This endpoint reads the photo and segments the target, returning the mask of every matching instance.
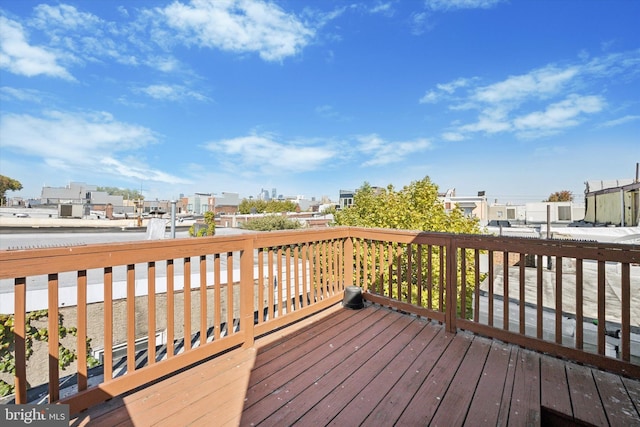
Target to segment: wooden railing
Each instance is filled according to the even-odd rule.
[[[450,332],[461,329],[637,378],[640,374],[640,246],[634,245],[502,237],[457,235],[434,233],[410,233],[394,230],[374,230],[352,229],[351,236],[354,240],[355,268],[355,283],[366,290],[365,299],[445,323]]]
[[[332,228],[319,230],[246,234],[233,236],[0,252],[0,280],[11,281],[14,289],[13,343],[9,351],[15,358],[15,402],[28,402],[30,326],[28,319],[35,288],[45,287],[48,331],[58,331],[60,314],[77,319],[75,373],[77,385],[72,396],[60,395],[60,337],[50,332],[47,339],[48,401],[69,403],[73,413],[235,347],[253,345],[255,338],[340,302],[346,285],[362,286],[365,299],[440,322],[451,332],[462,329],[640,378],[635,338],[640,326],[639,272],[640,246],[603,244],[355,228]],[[103,345],[101,366],[91,369],[88,365],[87,339]],[[73,290],[72,307],[62,306]]]
[[[28,358],[33,339],[28,335],[33,325],[27,324],[27,307],[35,302],[29,300],[30,288],[45,287],[48,323],[47,360],[48,402],[69,403],[73,413],[234,347],[252,345],[255,337],[307,316],[341,301],[345,284],[352,284],[352,268],[345,268],[345,260],[353,259],[347,229],[281,233],[246,234],[228,237],[199,238],[0,252],[0,280],[12,280],[14,289],[14,343],[3,353],[12,352],[15,358],[15,403],[27,403]],[[76,347],[77,392],[68,397],[60,395],[60,339],[57,333],[61,311],[77,320]],[[103,343],[103,362],[99,370],[104,379],[95,386],[87,362],[87,338]],[[74,289],[76,299],[71,315],[59,297],[60,290]],[[115,348],[126,349],[126,356],[115,360]],[[101,298],[87,298],[97,287]],[[157,331],[164,338],[160,344],[155,339]],[[140,350],[139,341],[146,338],[146,347]],[[88,330],[99,331],[89,335]]]

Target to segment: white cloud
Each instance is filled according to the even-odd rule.
[[[461,141],[466,139],[464,135],[460,133],[456,132],[446,132],[441,135],[442,139],[447,140],[445,141],[456,142]]]
[[[191,99],[204,102],[209,100],[207,97],[197,92],[191,90],[181,85],[157,84],[159,85],[150,85],[146,87],[136,89],[136,92],[141,92],[155,99],[174,101],[179,101],[187,99]]]
[[[383,14],[389,16],[393,15],[394,11],[392,2],[386,2],[384,3],[378,3],[374,6],[369,9],[369,13],[375,14],[378,13]]]
[[[0,32],[0,68],[3,68],[15,74],[31,77],[43,75],[70,80],[74,80],[71,74],[62,66],[58,62],[59,58],[56,54],[41,47],[32,46],[27,42],[27,38],[24,30],[21,24],[17,22],[4,17],[0,15],[0,27],[3,29]]]
[[[376,134],[362,135],[356,138],[359,144],[356,148],[361,153],[366,155],[370,158],[364,162],[361,166],[376,166],[399,162],[403,160],[410,155],[431,148],[432,144],[428,139],[420,138],[408,141],[387,141],[381,138]]]
[[[262,135],[252,134],[253,135],[209,142],[204,147],[213,152],[221,153],[224,159],[232,164],[234,170],[257,171],[270,175],[285,172],[304,172],[318,169],[325,165],[339,153],[329,146],[315,145],[293,141],[278,141],[275,135],[267,134]]]
[[[561,66],[550,64],[523,74],[510,76],[500,81],[487,85],[477,85],[478,78],[461,78],[448,83],[438,85],[423,96],[420,103],[431,103],[453,99],[455,103],[448,106],[449,110],[468,115],[477,112],[475,120],[464,120],[456,119],[442,136],[444,140],[453,141],[467,139],[472,132],[490,134],[510,132],[521,138],[536,138],[558,133],[566,129],[583,123],[586,117],[604,111],[607,103],[603,95],[581,94],[598,82],[597,91],[605,94],[607,86],[622,79],[634,79],[640,72],[640,50],[610,54],[592,59],[587,55],[581,55],[577,63]],[[637,116],[629,116],[600,125],[604,127],[613,126],[635,120]],[[465,88],[466,96],[454,95],[459,88]]]
[[[640,120],[640,115],[628,115],[626,116],[612,120],[603,123],[598,127],[613,127]]]
[[[425,5],[432,10],[444,11],[462,9],[478,9],[476,8],[486,9],[494,7],[505,0],[426,0]]]
[[[48,111],[40,117],[27,114],[5,114],[0,117],[0,133],[3,137],[3,149],[19,155],[42,159],[48,165],[69,171],[79,171],[105,174],[118,177],[127,177],[140,178],[143,174],[146,179],[157,179],[168,183],[185,181],[144,165],[137,156],[130,156],[126,162],[122,156],[157,142],[157,136],[148,128],[115,120],[111,114],[104,112],[83,113],[58,111]]]
[[[49,29],[53,26],[59,26],[66,29],[91,28],[100,23],[102,21],[97,17],[89,13],[78,11],[75,7],[64,4],[53,6],[45,4],[39,4],[34,9],[35,15],[34,22],[37,27]]]
[[[189,45],[194,44],[198,46],[216,48],[223,50],[242,53],[257,52],[263,60],[278,61],[297,54],[315,36],[315,30],[292,14],[288,14],[275,4],[256,0],[217,1],[211,0],[193,0],[187,4],[176,1],[161,11],[168,26],[177,32],[177,38]],[[166,33],[162,36],[172,36]]]
[[[0,89],[0,99],[6,99],[4,100],[14,99],[20,101],[25,101],[35,103],[40,103],[42,100],[42,94],[36,90],[30,89],[19,89],[11,87],[6,86],[2,86]]]
[[[429,90],[418,102],[422,104],[427,103],[435,103],[439,101],[443,98],[447,97],[453,94],[457,89],[462,88],[467,86],[471,83],[472,79],[459,78],[447,83],[437,84],[436,87],[437,90]]]
[[[590,114],[599,112],[604,108],[605,104],[604,100],[600,97],[596,96],[585,96],[571,95],[564,100],[550,105],[543,111],[534,112],[514,119],[513,123],[515,128],[521,136],[528,137],[534,137],[546,135],[554,133],[561,129],[574,126],[580,123],[582,114]]]
[[[541,69],[534,70],[529,73],[516,76],[512,76],[503,81],[487,86],[478,88],[473,98],[476,101],[487,103],[517,102],[531,98],[538,98],[542,99],[559,93],[576,77],[579,72],[579,67],[571,67],[563,69],[552,66],[548,66]]]

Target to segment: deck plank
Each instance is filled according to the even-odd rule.
[[[295,396],[302,392],[319,378],[335,367],[335,360],[340,360],[348,357],[353,351],[372,342],[389,326],[389,322],[385,320],[390,313],[385,310],[379,310],[368,318],[371,324],[364,321],[360,321],[343,331],[339,341],[325,342],[324,349],[317,348],[312,352],[307,352],[306,347],[299,347],[298,352],[287,355],[297,361],[303,360],[305,363],[296,363],[284,371],[274,371],[273,375],[258,383],[251,382],[248,390],[241,424],[248,424],[260,422],[276,410],[287,403],[287,396]]]
[[[531,351],[525,350],[521,350],[518,354],[517,364],[516,364],[510,410],[509,412],[508,425],[540,425],[541,420],[540,401],[540,365],[539,363],[540,355]]]
[[[493,342],[470,406],[465,424],[477,426],[494,426],[498,425],[498,418],[503,396],[503,392],[507,375],[511,352],[511,346],[497,342]]]
[[[408,315],[398,318],[382,333],[343,360],[333,360],[334,369],[324,373],[313,382],[305,390],[288,401],[286,405],[281,407],[265,420],[265,425],[292,425],[318,402],[334,389],[343,379],[349,376],[372,357],[378,349],[384,346],[413,321]]]
[[[574,364],[569,364],[566,368],[568,384],[570,388],[574,419],[589,423],[596,426],[607,426],[609,425],[593,376],[591,369],[587,367]]]
[[[324,314],[258,339],[253,348],[239,348],[92,408],[73,418],[70,425],[110,426],[187,425],[193,426],[280,425],[463,425],[539,425],[543,423],[541,405],[565,415],[575,413],[577,422],[599,425],[640,425],[640,381],[613,375],[465,332],[448,333],[443,326],[390,309],[368,304],[364,310],[331,309]]]
[[[426,323],[415,318],[412,322],[376,353],[374,357],[369,359],[337,386],[297,421],[302,425],[326,425],[348,404],[352,401],[377,377],[389,369],[393,370],[398,369],[392,364],[401,351],[409,345],[421,331]],[[356,419],[362,419],[361,408],[351,414],[357,414]],[[351,420],[350,425],[356,420]]]
[[[565,363],[561,360],[549,357],[545,357],[540,360],[541,368],[541,406],[554,413],[573,418],[573,412],[565,368]]]
[[[491,347],[491,340],[480,337],[475,337],[442,400],[432,419],[430,421],[430,425],[437,426],[462,426],[467,416],[468,410],[471,404],[474,392],[480,379],[487,357]],[[457,407],[456,411],[451,411],[450,407]]]
[[[636,426],[640,425],[640,416],[634,405],[630,396],[623,382],[619,376],[610,373],[594,370],[592,372],[610,425],[615,426]]]
[[[456,335],[447,333],[441,325],[432,325],[433,328],[438,328],[438,333],[428,346],[418,357],[401,378],[391,389],[380,404],[364,420],[363,425],[393,425],[405,409],[413,395],[417,392],[438,361],[443,355],[450,344],[453,342]]]
[[[443,355],[437,362],[424,382],[414,395],[397,422],[400,425],[428,425],[430,420],[435,413],[442,400],[447,389],[473,340],[473,336],[466,334],[457,334],[452,344],[448,346]]]
[[[390,362],[386,368],[363,388],[360,393],[339,412],[337,416],[330,421],[329,425],[341,426],[358,424],[362,419],[370,414],[385,399],[390,387],[398,383],[401,378],[411,372],[411,365],[431,343],[435,336],[438,334],[439,330],[428,325],[424,324],[419,334],[413,339],[409,345],[405,346],[394,360]]]

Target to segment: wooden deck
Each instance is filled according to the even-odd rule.
[[[546,356],[514,346],[465,333],[450,334],[440,325],[368,303],[364,310],[351,310],[335,307],[291,327],[257,340],[254,347],[235,350],[148,386],[94,407],[71,420],[71,425],[122,426],[185,426],[262,425],[266,426],[303,425],[371,425],[376,426],[399,425],[572,425],[623,426],[640,425],[640,382]]]

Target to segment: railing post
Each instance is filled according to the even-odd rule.
[[[454,241],[455,237],[449,235],[446,247],[446,295],[445,318],[445,327],[447,332],[454,333],[456,332],[457,303],[457,246]]]
[[[240,325],[244,333],[244,340],[243,347],[248,348],[254,346],[254,291],[253,262],[254,238],[247,238],[244,243],[242,251],[240,255],[240,316],[241,318]]]
[[[26,277],[15,278],[14,295],[14,331],[15,341],[14,345],[15,353],[15,403],[19,404],[23,404],[27,403],[26,360]]]

